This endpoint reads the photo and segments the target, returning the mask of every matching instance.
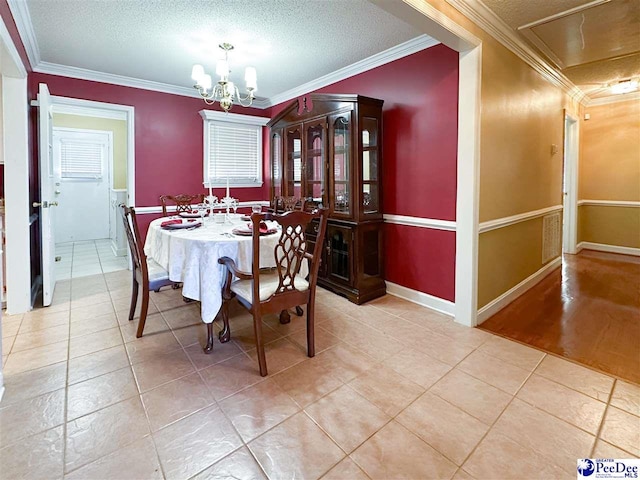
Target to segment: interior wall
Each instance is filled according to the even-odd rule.
[[[53,127],[60,127],[113,132],[113,176],[111,180],[111,188],[116,189],[127,189],[127,122],[123,120],[111,119],[67,114],[55,113],[53,116]]]
[[[383,188],[382,199],[383,213],[422,218],[455,221],[456,199],[458,66],[458,53],[443,45],[438,45],[319,89],[314,93],[358,94],[384,100],[383,111]],[[385,223],[385,278],[390,282],[454,302],[455,272],[455,232]],[[286,102],[272,108],[272,117],[291,102]]]
[[[588,242],[625,247],[640,248],[640,100],[637,99],[585,108],[585,112],[590,116],[590,120],[581,119],[581,141],[579,179],[579,197],[580,201],[578,219],[578,242]],[[635,205],[621,205],[614,202],[635,202]],[[589,201],[596,201],[601,204],[589,204]]]

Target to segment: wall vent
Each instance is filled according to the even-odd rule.
[[[561,255],[561,213],[557,212],[543,217],[542,259],[542,263],[545,264],[549,261]]]

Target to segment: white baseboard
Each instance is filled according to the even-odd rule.
[[[0,403],[1,403],[5,390],[5,388],[6,387],[2,386],[0,388]]]
[[[124,256],[127,254],[127,247],[118,248],[117,243],[112,240],[111,243],[111,248],[114,255],[115,256],[119,257]]]
[[[562,258],[558,257],[545,265],[536,272],[525,279],[515,286],[478,310],[478,325],[496,313],[523,294],[538,283],[550,273],[562,264]]]
[[[588,242],[580,242],[577,246],[577,252],[579,252],[583,249],[593,250],[612,253],[622,254],[636,256],[640,256],[640,248],[627,247],[596,243]]]
[[[453,302],[437,297],[415,290],[387,281],[385,281],[387,288],[387,293],[409,301],[426,307],[452,317],[455,315],[455,305]]]

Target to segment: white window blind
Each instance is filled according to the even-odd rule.
[[[226,182],[227,178],[233,184],[239,185],[257,184],[261,182],[261,126],[234,123],[226,123],[214,121],[208,121],[208,153],[205,157],[207,164],[205,168],[205,183],[211,181],[219,183]]]
[[[98,179],[103,176],[104,144],[98,143],[63,141],[61,144],[61,174],[62,178],[85,178]]]

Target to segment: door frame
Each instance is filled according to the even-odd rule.
[[[579,154],[579,119],[569,114],[565,109],[564,116],[564,147],[563,170],[563,226],[562,249],[563,253],[572,254],[577,254],[578,192]]]
[[[67,127],[59,127],[53,126],[52,131],[52,137],[54,148],[54,170],[56,180],[60,180],[61,184],[64,183],[61,177],[58,177],[60,167],[57,163],[61,158],[60,147],[56,145],[56,140],[64,136],[65,133],[78,134],[84,134],[105,137],[107,150],[106,155],[107,166],[106,167],[107,189],[107,205],[110,210],[111,191],[113,190],[113,180],[114,176],[113,169],[113,132],[109,131]],[[108,215],[109,229],[109,237],[113,226],[111,224],[111,214]]]
[[[127,124],[127,206],[135,206],[135,108],[131,106],[86,100],[52,95],[52,104],[53,112],[83,116],[89,116],[125,120]]]

